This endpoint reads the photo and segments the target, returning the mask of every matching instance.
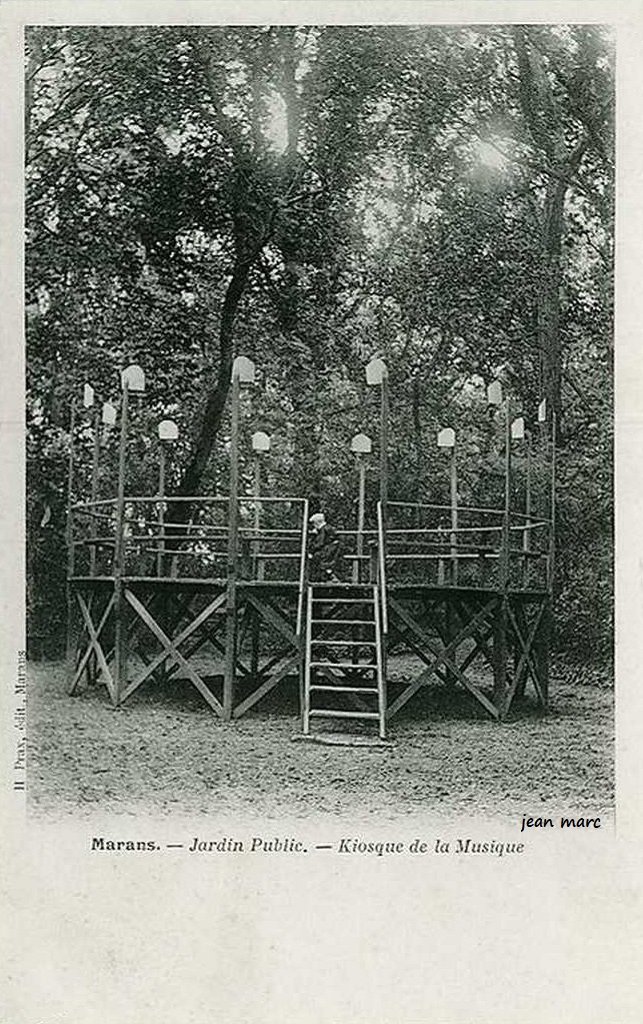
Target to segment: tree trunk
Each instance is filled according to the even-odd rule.
[[[544,204],[537,295],[537,340],[541,358],[541,377],[544,394],[559,423],[561,422],[561,370],[562,358],[560,332],[560,293],[562,277],[561,253],[564,207],[567,186],[562,181],[550,180]]]
[[[196,493],[209,460],[222,419],[230,386],[233,360],[233,336],[234,322],[252,264],[252,259],[237,259],[226,293],[223,305],[219,335],[219,367],[216,383],[208,395],[203,414],[201,425],[180,483],[176,493],[180,496],[190,496]],[[169,511],[168,520],[181,519],[185,512],[185,506],[181,510],[176,506]]]
[[[582,145],[570,154],[567,149],[559,106],[548,78],[543,57],[531,38],[528,27],[516,26],[513,31],[519,74],[519,96],[523,115],[535,146],[546,166],[547,179],[546,192],[541,215],[537,289],[537,347],[540,359],[541,385],[550,408],[556,413],[559,425],[561,421],[561,380],[562,358],[560,332],[560,291],[562,283],[561,247],[564,224],[564,208],[570,175],[576,170],[583,150]]]

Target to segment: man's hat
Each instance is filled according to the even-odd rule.
[[[309,522],[314,526],[319,528],[325,524],[325,517],[323,513],[315,513],[310,517]]]

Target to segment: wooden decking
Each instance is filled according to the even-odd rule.
[[[68,652],[70,693],[77,692],[83,680],[102,680],[116,705],[131,698],[144,681],[181,675],[189,679],[215,713],[225,720],[243,716],[288,676],[298,675],[303,689],[306,622],[308,505],[300,499],[241,499],[236,534],[227,515],[227,499],[182,499],[187,514],[178,522],[170,522],[171,499],[124,497],[121,509],[113,502],[84,503],[73,507],[68,579],[69,621]],[[343,531],[345,581],[331,584],[337,607],[355,586],[374,585],[379,595],[379,656],[385,683],[388,654],[403,649],[413,654],[420,667],[414,678],[387,686],[386,720],[392,719],[426,684],[462,685],[492,718],[502,720],[530,681],[543,709],[548,699],[548,658],[552,612],[553,547],[549,522],[493,509],[459,509],[458,530],[445,521],[444,507],[390,503],[385,513],[379,506],[376,526],[357,537],[355,531]],[[224,667],[212,679],[203,670],[204,652]]]

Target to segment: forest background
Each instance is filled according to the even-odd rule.
[[[495,26],[44,27],[27,29],[25,97],[27,412],[27,593],[29,649],[33,656],[55,656],[61,651],[65,614],[65,520],[71,401],[89,381],[101,398],[118,402],[120,369],[134,361],[145,367],[148,393],[137,407],[130,448],[128,488],[154,494],[158,470],[157,423],[169,415],[181,428],[170,471],[170,489],[182,494],[227,492],[230,371],[236,353],[256,361],[259,380],[243,397],[242,490],[251,491],[250,433],[261,428],[273,438],[264,472],[267,491],[308,497],[344,528],[354,526],[356,479],[349,438],[360,430],[377,439],[378,397],[365,384],[364,365],[375,354],[386,359],[391,380],[390,494],[402,500],[437,501],[448,496],[448,470],[435,436],[441,426],[457,431],[461,501],[503,502],[502,424],[486,408],[486,385],[498,378],[533,431],[536,500],[546,512],[547,477],[535,412],[543,396],[559,423],[556,643],[559,650],[609,667],[613,649],[613,506],[612,461],[614,138],[614,45],[609,29],[594,25]],[[111,494],[115,466],[114,437],[104,428],[101,488]],[[512,501],[524,502],[526,452],[517,443]],[[81,416],[77,442],[86,465],[91,461],[92,424]],[[368,499],[377,500],[377,458],[368,475]]]

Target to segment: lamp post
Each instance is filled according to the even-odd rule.
[[[510,499],[511,454],[511,412],[509,395],[504,399],[505,419],[505,512],[509,513]],[[498,408],[503,405],[503,397],[502,386],[500,381],[495,380],[487,387],[487,402],[489,406]]]
[[[164,501],[166,489],[166,468],[171,444],[178,439],[178,425],[173,421],[168,419],[160,422],[158,428],[158,436],[160,444],[159,471],[158,494],[159,498],[158,509],[159,541],[157,556],[157,577],[163,576],[165,545],[164,520]]]
[[[458,519],[458,488],[457,473],[456,440],[455,431],[451,428],[444,428],[438,432],[437,442],[438,447],[450,450],[450,509],[451,527],[450,544],[451,570],[451,578],[453,585],[457,585],[458,577],[457,539]]]
[[[255,515],[254,528],[257,533],[260,528],[260,510],[259,501],[261,494],[261,454],[270,450],[271,442],[270,438],[264,431],[256,431],[251,438],[251,442],[254,455],[253,461],[254,463],[254,483],[253,494],[256,500],[255,507]]]
[[[254,573],[259,579],[263,579],[264,571],[263,561],[257,566],[257,558],[260,546],[259,534],[261,522],[261,507],[260,503],[261,493],[261,454],[270,451],[271,442],[270,438],[264,431],[257,431],[252,434],[251,442],[254,455],[254,471],[253,476],[254,480],[253,495],[255,499],[254,508],[254,531],[255,535],[254,548]]]
[[[363,541],[365,510],[365,476],[366,468],[364,456],[372,452],[372,443],[371,438],[362,433],[354,435],[351,441],[351,451],[355,453],[358,470],[358,495],[356,548],[357,560],[353,562],[352,573],[352,581],[357,584],[360,580],[363,551]]]
[[[384,522],[386,524],[386,509],[388,498],[388,430],[389,408],[388,385],[388,370],[385,362],[380,358],[373,358],[366,367],[366,379],[369,386],[379,385],[381,389],[380,420],[380,500]]]
[[[531,525],[531,464],[530,433],[525,428],[524,418],[520,415],[511,423],[511,441],[526,441],[525,456],[526,460],[525,483],[525,522],[522,534],[522,549],[525,554],[523,572],[523,585],[527,587],[529,579],[529,568],[528,553],[530,549],[531,541],[530,529]]]
[[[100,431],[101,411],[95,401],[95,392],[92,386],[86,382],[83,391],[83,406],[87,409],[93,408],[93,446],[91,479],[90,500],[91,504],[90,508],[91,514],[90,537],[94,541],[96,536],[96,510],[95,505],[98,495],[100,451]],[[90,547],[90,575],[94,577],[96,566],[96,544],[92,543]]]
[[[227,569],[229,580],[236,576],[238,539],[238,519],[239,515],[238,502],[239,476],[239,422],[241,385],[255,383],[255,366],[253,362],[245,357],[239,356],[234,361],[232,371],[231,424],[230,467],[229,520]]]
[[[241,385],[255,383],[255,364],[243,355],[234,359],[232,369],[230,479],[228,529],[226,603],[226,654],[223,699],[223,719],[228,722],[232,716],[233,693],[236,656],[236,585],[239,521],[238,495],[239,481],[239,414]]]
[[[76,401],[73,397],[70,404],[70,411],[69,434],[70,438],[68,464],[67,497],[67,532],[68,554],[68,576],[73,575],[74,569],[73,526],[73,514],[72,510],[74,477],[74,440],[76,420]]]
[[[123,566],[123,521],[125,490],[126,464],[129,418],[129,399],[130,393],[134,395],[143,395],[145,390],[145,378],[142,368],[136,364],[131,364],[121,372],[122,395],[120,425],[116,519],[117,531],[115,541],[115,567],[120,576]]]
[[[121,372],[121,382],[122,392],[119,449],[117,498],[116,505],[116,529],[114,547],[114,614],[115,628],[114,663],[115,703],[118,703],[120,684],[124,681],[126,656],[125,641],[127,633],[123,620],[124,614],[122,579],[124,564],[124,516],[126,461],[130,391],[134,395],[143,395],[145,390],[145,377],[142,368],[136,364],[131,364]]]
[[[509,396],[504,400],[505,418],[505,472],[504,509],[500,571],[502,588],[506,586],[508,575],[510,492],[511,464],[511,412]],[[503,403],[502,384],[496,380],[487,387],[487,402],[490,407],[500,407]]]
[[[550,503],[549,501],[551,526],[550,543],[549,572],[548,584],[551,589],[553,582],[555,555],[556,509],[556,484],[557,462],[557,421],[556,412],[552,409],[550,479],[549,485],[550,495]],[[538,408],[538,419],[541,429],[541,437],[546,439],[547,411],[548,413],[547,399],[543,399]]]

